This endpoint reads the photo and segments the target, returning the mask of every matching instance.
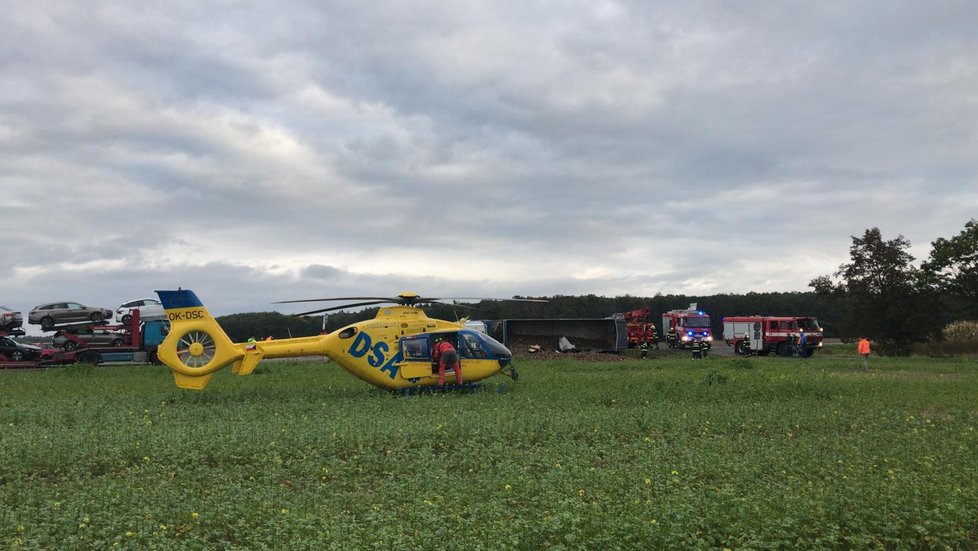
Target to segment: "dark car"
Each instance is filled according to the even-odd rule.
[[[75,302],[53,302],[35,306],[28,315],[28,323],[41,325],[42,329],[49,330],[56,324],[89,322],[100,323],[112,318],[112,311],[101,307],[91,307]]]
[[[23,317],[21,313],[5,306],[0,306],[0,330],[12,330],[21,327],[23,323]]]
[[[12,361],[36,360],[41,354],[42,348],[35,346],[21,343],[4,336],[0,336],[0,353],[8,359]]]
[[[121,333],[105,330],[96,330],[92,331],[73,331],[69,333],[86,342],[89,346],[122,346],[125,342],[124,337]],[[54,347],[69,351],[73,350],[79,346],[78,342],[67,337],[65,331],[59,331],[54,334],[52,341]]]

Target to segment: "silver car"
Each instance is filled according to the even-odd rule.
[[[116,309],[116,319],[126,324],[131,320],[133,310],[138,310],[140,314],[140,320],[144,321],[166,319],[164,308],[159,300],[152,298],[144,298],[125,302]]]
[[[0,306],[0,330],[11,330],[19,328],[23,325],[23,317],[21,313],[5,306]]]
[[[91,307],[75,302],[53,302],[39,305],[33,308],[28,315],[28,323],[40,325],[42,329],[49,330],[58,324],[89,322],[99,324],[112,317],[112,311],[101,307]]]

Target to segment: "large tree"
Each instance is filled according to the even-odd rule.
[[[923,263],[921,267],[925,275],[941,294],[944,299],[948,315],[946,321],[954,321],[963,319],[978,320],[978,221],[972,219],[965,224],[963,231],[950,239],[940,238],[932,242],[932,250],[929,260]]]
[[[891,240],[884,240],[879,228],[870,228],[860,237],[853,236],[850,251],[850,262],[842,264],[834,275],[840,280],[837,284],[828,276],[817,277],[810,284],[820,296],[841,301],[848,318],[844,325],[848,336],[865,335],[879,342],[885,352],[897,354],[908,353],[912,343],[925,340],[936,332],[940,326],[931,290],[926,284],[922,271],[912,265],[914,258],[907,251],[911,244],[901,235]]]

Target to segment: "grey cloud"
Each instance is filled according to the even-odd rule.
[[[976,137],[974,5],[968,2],[819,4],[697,1],[672,6],[637,2],[575,3],[560,7],[521,3],[299,3],[286,10],[253,3],[104,4],[86,7],[40,3],[11,11],[0,31],[0,192],[0,227],[7,237],[0,282],[16,281],[13,291],[37,298],[95,277],[88,263],[105,268],[98,297],[137,292],[131,281],[155,281],[160,273],[189,287],[196,280],[232,308],[245,307],[244,295],[278,300],[260,287],[289,293],[363,294],[367,286],[381,289],[480,284],[495,292],[526,286],[538,294],[608,292],[803,289],[811,277],[832,271],[847,254],[848,237],[872,226],[907,236],[925,254],[928,241],[957,233],[975,210]],[[451,276],[436,259],[446,250],[460,260]],[[430,264],[428,277],[408,276]]]

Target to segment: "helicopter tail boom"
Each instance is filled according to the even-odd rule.
[[[205,388],[214,372],[233,363],[235,373],[246,374],[253,370],[259,358],[251,362],[242,362],[246,354],[246,345],[233,343],[220,326],[203,305],[194,292],[189,290],[158,290],[158,294],[163,305],[170,324],[169,332],[157,350],[157,357],[172,370],[178,387],[199,390]]]

